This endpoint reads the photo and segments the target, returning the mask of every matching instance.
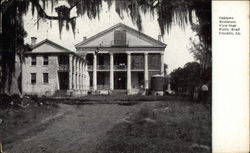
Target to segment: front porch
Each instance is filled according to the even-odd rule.
[[[157,53],[152,53],[144,52],[140,53],[136,52],[107,52],[101,53],[91,53],[87,54],[86,58],[88,62],[88,70],[90,78],[89,82],[90,86],[90,91],[93,93],[104,93],[109,94],[115,90],[126,90],[128,94],[135,94],[139,92],[143,89],[144,90],[148,90],[150,86],[151,73],[154,72],[154,74],[163,74],[163,70],[164,66],[162,61],[163,57],[163,54]]]

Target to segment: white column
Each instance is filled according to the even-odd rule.
[[[127,53],[127,88],[129,94],[131,90],[131,54],[129,53]]]
[[[93,90],[96,91],[97,89],[97,56],[94,52],[93,57],[94,55],[93,62]]]
[[[83,61],[83,90],[86,90],[86,76],[85,78],[86,72],[85,65],[85,61]]]
[[[82,82],[81,80],[82,84],[82,90],[84,90],[84,60],[82,58],[82,78],[81,76],[82,80],[81,78]]]
[[[76,69],[75,74],[75,87],[76,85],[75,89],[78,90],[78,58],[76,56],[75,61],[76,59],[76,64],[75,71]]]
[[[69,90],[72,90],[72,63],[73,65],[72,60],[72,54],[70,54],[69,57]]]
[[[73,76],[73,89],[76,90],[76,57],[74,57],[73,60],[73,69],[74,67]]]
[[[80,59],[79,66],[80,67],[79,80],[80,90],[82,90],[82,59]]]
[[[83,59],[81,59],[81,90],[85,89],[84,88],[83,85],[84,87],[84,80],[83,76],[84,70],[83,71],[84,68],[83,63]]]
[[[79,90],[79,69],[80,71],[79,64],[79,58],[77,56],[77,90]]]
[[[160,71],[161,75],[164,75],[164,53],[161,53],[161,73]]]
[[[110,53],[110,90],[114,90],[114,68],[113,70],[114,64],[113,53]]]
[[[145,53],[144,56],[144,89],[148,89],[149,87],[149,83],[148,68],[148,53]]]

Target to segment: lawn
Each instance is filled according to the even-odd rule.
[[[4,151],[19,152],[41,153],[45,151],[49,153],[62,153],[66,152],[83,153],[164,153],[207,153],[211,152],[211,110],[203,105],[180,98],[170,97],[142,97],[138,96],[138,101],[133,100],[123,101],[133,96],[120,97],[118,101],[108,101],[105,105],[101,99],[102,96],[96,96],[100,101],[87,101],[81,98],[71,99],[49,99],[43,98],[39,101],[44,103],[42,106],[32,105],[26,108],[15,108],[1,109],[0,113],[0,117],[3,121],[0,131],[1,133],[0,137],[4,146]],[[152,98],[157,98],[162,101],[153,101]],[[59,102],[72,105],[58,104],[54,104]],[[107,99],[112,97],[105,96]],[[142,101],[142,98],[148,100]],[[42,122],[47,120],[50,122]]]
[[[97,147],[97,153],[196,153],[211,152],[211,113],[207,108],[200,104],[195,104],[190,102],[178,101],[169,101],[167,102],[145,103],[140,105],[139,111],[129,114],[119,123],[106,133],[107,134],[103,141]]]

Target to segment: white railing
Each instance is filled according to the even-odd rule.
[[[144,66],[142,65],[138,66],[131,66],[131,70],[144,70]]]
[[[127,66],[125,65],[114,65],[114,69],[117,70],[126,70],[127,68]]]
[[[69,66],[67,65],[59,65],[58,70],[63,71],[68,71],[69,70]]]
[[[93,65],[88,65],[88,70],[93,70]]]
[[[97,68],[97,70],[109,70],[110,68],[110,66],[108,65],[98,65]]]

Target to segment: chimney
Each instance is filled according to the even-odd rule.
[[[31,45],[35,45],[37,40],[37,38],[35,37],[31,37]]]
[[[83,38],[83,41],[87,40],[87,37],[85,35]]]
[[[158,41],[162,42],[162,35],[158,35]]]

